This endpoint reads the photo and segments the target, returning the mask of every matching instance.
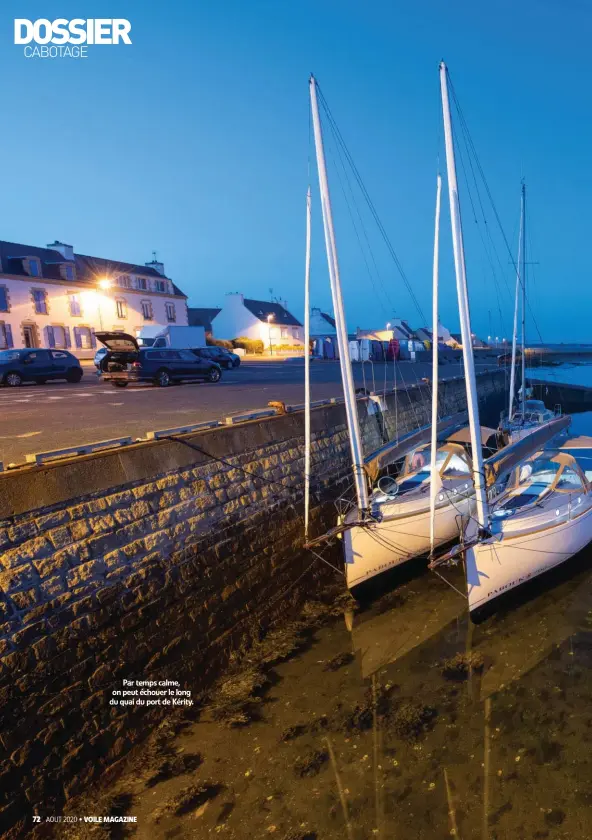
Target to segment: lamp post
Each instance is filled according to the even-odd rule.
[[[101,290],[108,290],[111,286],[111,280],[106,277],[98,279],[98,288]],[[97,292],[97,300],[100,328],[103,332],[103,325],[101,305],[101,294]]]
[[[273,354],[271,336],[272,338],[271,329],[271,321],[272,321],[274,317],[273,313],[269,313],[267,317],[268,326],[269,332],[269,342],[270,356],[274,355]]]

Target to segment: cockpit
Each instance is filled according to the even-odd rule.
[[[553,493],[583,493],[589,488],[589,482],[575,458],[566,452],[553,453],[541,453],[517,467],[508,484],[510,495],[497,505],[493,515],[498,518],[512,514],[521,508],[539,504]]]
[[[400,474],[398,479],[391,475],[384,475],[378,479],[375,485],[374,493],[387,496],[392,498],[417,489],[423,484],[427,492],[431,476],[431,445],[427,444],[418,447],[407,454]],[[460,444],[452,444],[448,443],[439,448],[436,452],[436,467],[442,480],[469,477],[471,473],[470,459],[465,450]]]

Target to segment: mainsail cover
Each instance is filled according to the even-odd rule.
[[[416,447],[430,441],[432,428],[431,423],[419,429],[404,436],[397,441],[391,441],[367,456],[364,461],[365,469],[371,481],[375,480],[382,469],[402,458],[410,451]],[[467,412],[461,412],[440,421],[437,428],[439,438],[461,428],[467,423]]]
[[[564,415],[543,425],[535,431],[513,444],[504,448],[484,461],[485,474],[488,486],[494,483],[501,475],[506,474],[524,460],[534,453],[571,424],[571,416]]]

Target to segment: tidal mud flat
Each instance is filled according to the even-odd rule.
[[[34,836],[134,838],[141,840],[223,837],[242,840],[272,836],[282,840],[362,840],[366,838],[534,838],[589,838],[592,832],[590,743],[592,739],[592,575],[577,565],[566,579],[530,592],[476,628],[469,624],[462,598],[435,575],[423,574],[364,607],[334,590],[329,600],[307,602],[299,620],[271,633],[248,651],[238,652],[231,668],[203,702],[171,714],[135,754],[120,779],[88,793],[76,806],[76,814],[136,815],[138,824],[46,826]],[[447,580],[460,585],[457,570]]]

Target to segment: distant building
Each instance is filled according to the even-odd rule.
[[[356,337],[359,339],[367,338],[372,340],[387,341],[395,339],[401,342],[406,341],[414,340],[416,337],[414,330],[410,327],[407,321],[398,318],[394,318],[389,322],[387,322],[385,328],[371,329],[363,329],[357,328]]]
[[[328,314],[321,311],[321,309],[312,307],[310,311],[310,333],[311,337],[325,337],[336,336],[336,323],[333,317]]]
[[[221,308],[210,308],[188,307],[188,320],[189,326],[203,326],[207,335],[213,335],[212,320],[221,312]]]
[[[165,273],[163,264],[154,260],[143,265],[128,263],[74,253],[73,247],[57,241],[44,248],[0,241],[0,349],[30,347],[50,347],[70,349],[82,358],[92,356],[96,343],[94,333],[99,330],[120,331],[135,335],[146,325],[187,325],[186,296]]]
[[[338,359],[339,355],[337,340],[336,324],[334,318],[330,315],[318,308],[312,307],[310,311],[310,332],[312,348],[312,354],[317,357],[321,358]]]
[[[472,333],[472,344],[474,348],[479,349],[487,349],[490,345],[486,342],[481,339],[476,335]],[[462,336],[460,333],[451,334],[451,343],[458,348],[462,348]]]
[[[266,348],[282,345],[302,346],[304,337],[303,325],[288,311],[286,301],[275,301],[271,302],[245,298],[241,293],[231,293],[226,295],[223,307],[212,321],[213,332],[216,338],[231,340],[240,337],[262,340]]]
[[[419,340],[432,342],[433,333],[432,329],[425,327],[421,327],[415,331],[416,336]],[[440,343],[450,344],[452,337],[448,329],[441,324],[438,324],[438,337]]]

